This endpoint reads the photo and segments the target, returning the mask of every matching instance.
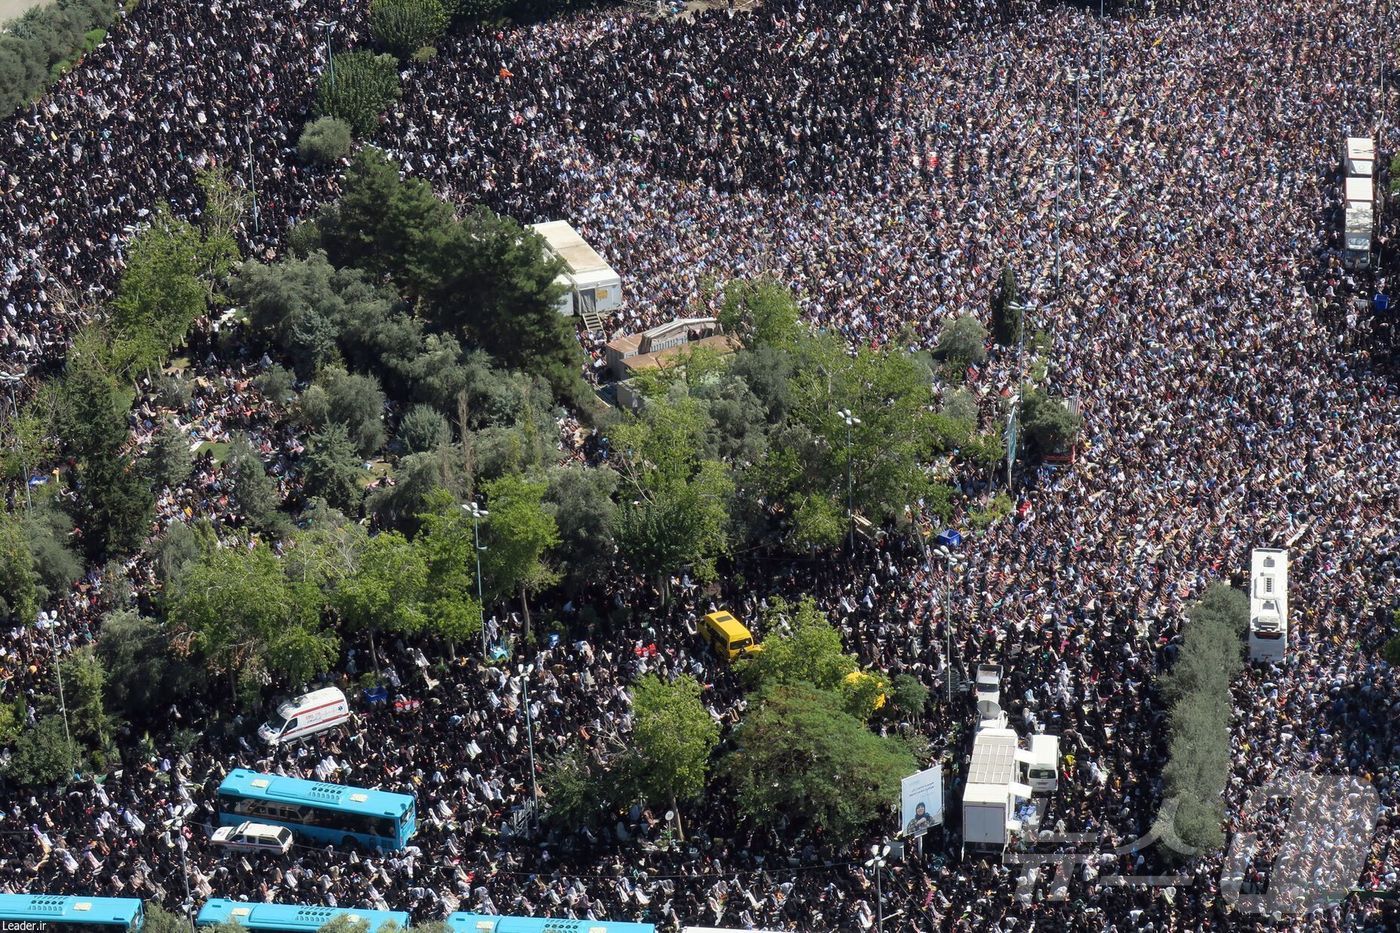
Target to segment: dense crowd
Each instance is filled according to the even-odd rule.
[[[1049,333],[1052,389],[1079,398],[1087,425],[1073,468],[1030,478],[1017,513],[966,541],[964,570],[926,564],[920,548],[895,536],[864,544],[848,566],[744,559],[717,593],[683,585],[665,610],[642,580],[604,579],[565,608],[630,609],[622,625],[576,625],[559,644],[531,653],[530,695],[540,757],[577,746],[606,757],[628,738],[628,683],[644,672],[697,674],[716,718],[732,724],[746,708],[736,681],[692,636],[695,619],[714,604],[754,619],[770,598],[813,593],[864,661],[940,684],[949,625],[955,665],[1004,664],[1010,713],[1061,735],[1065,774],[1045,825],[1099,837],[1090,875],[1141,874],[1161,862],[1137,849],[1161,800],[1166,728],[1153,682],[1179,645],[1185,608],[1210,582],[1243,570],[1251,546],[1290,543],[1291,659],[1251,670],[1235,685],[1228,829],[1261,831],[1280,814],[1242,818],[1249,791],[1287,769],[1357,774],[1380,791],[1380,821],[1356,886],[1396,888],[1397,679],[1376,654],[1396,592],[1400,405],[1393,382],[1374,368],[1348,301],[1371,285],[1343,269],[1336,248],[1340,140],[1372,132],[1379,113],[1376,54],[1388,32],[1369,5],[1307,0],[1228,0],[1195,17],[1098,18],[1055,4],[771,1],[751,15],[718,11],[667,21],[616,11],[450,38],[431,62],[415,65],[378,141],[452,199],[485,202],[524,221],[567,218],[624,274],[627,303],[608,328],[636,329],[706,303],[706,281],[772,271],[794,286],[810,319],[855,341],[931,344],[948,315],[982,315],[1003,265],[1015,267],[1034,305],[1031,327]],[[381,658],[395,693],[423,704],[364,708],[357,729],[268,756],[253,739],[254,722],[221,718],[217,699],[175,712],[201,734],[62,793],[9,800],[0,824],[0,888],[154,895],[172,904],[212,895],[401,908],[429,920],[455,909],[821,931],[870,929],[877,913],[863,846],[834,853],[807,835],[755,831],[718,796],[687,812],[685,842],[673,840],[660,814],[636,808],[602,830],[515,838],[506,824],[530,794],[521,675],[463,658],[430,688],[414,645],[398,643]],[[85,296],[100,297],[115,279],[125,229],[166,196],[185,214],[194,202],[191,169],[214,159],[245,172],[249,117],[263,203],[255,253],[276,249],[278,232],[333,192],[333,180],[302,168],[289,153],[321,59],[314,24],[327,5],[242,0],[192,7],[143,3],[91,60],[0,132],[0,291],[7,363],[27,366],[58,344]],[[1071,882],[1068,903],[1019,889],[1013,867],[958,858],[957,833],[933,832],[922,856],[892,863],[884,878],[886,930],[1182,930],[1251,922],[1228,912],[1217,853],[1166,889]],[[205,844],[218,778],[236,765],[417,791],[423,827],[407,852],[369,858],[305,846],[271,866],[217,853]],[[208,357],[199,366],[206,383],[179,415],[195,443],[250,429],[271,463],[287,444],[248,385],[256,360]],[[15,631],[4,640],[8,689],[36,689],[60,652],[92,638],[110,579],[90,574],[37,634]],[[1280,923],[1292,929],[1393,929],[1394,910],[1357,897]],[[188,489],[164,491],[161,522],[230,517],[220,506],[218,468],[207,461]],[[916,727],[954,764],[965,751],[971,704],[941,705]],[[994,356],[975,378],[984,398],[1012,384],[1016,360]],[[1232,871],[1257,888],[1276,838]],[[331,675],[345,683],[369,664],[361,650]],[[340,42],[354,42],[354,18],[341,13]],[[149,586],[151,570],[133,561],[128,578]]]

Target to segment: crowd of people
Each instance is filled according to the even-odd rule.
[[[961,568],[929,565],[917,544],[889,536],[822,565],[743,558],[717,591],[682,585],[664,609],[642,580],[602,579],[568,606],[626,622],[574,625],[559,644],[530,653],[529,697],[540,759],[577,747],[604,757],[628,741],[630,683],[644,672],[697,674],[715,718],[733,724],[747,708],[737,680],[693,636],[695,618],[717,604],[753,620],[775,596],[814,595],[864,662],[938,686],[948,665],[1003,664],[1009,712],[1061,736],[1065,773],[1046,819],[1055,832],[1095,836],[1097,856],[1063,902],[1018,885],[1016,866],[960,858],[954,829],[884,870],[885,930],[1178,930],[1254,923],[1312,930],[1394,928],[1388,902],[1353,896],[1280,919],[1232,913],[1225,870],[1259,888],[1275,838],[1250,860],[1206,853],[1171,887],[1100,885],[1093,876],[1146,874],[1164,863],[1142,843],[1162,802],[1166,726],[1154,683],[1179,645],[1187,606],[1212,581],[1243,571],[1252,546],[1291,547],[1289,661],[1250,668],[1235,686],[1227,829],[1257,833],[1282,819],[1244,812],[1251,789],[1292,770],[1354,774],[1378,789],[1381,813],[1354,887],[1389,892],[1399,884],[1397,676],[1378,656],[1396,593],[1400,505],[1400,403],[1392,374],[1376,369],[1349,300],[1373,285],[1343,268],[1336,244],[1341,140],[1373,132],[1393,94],[1375,79],[1389,30],[1372,7],[1325,0],[1227,0],[1193,16],[1097,16],[1060,4],[771,0],[751,13],[714,10],[665,20],[616,9],[450,36],[431,61],[413,64],[376,140],[442,194],[531,221],[568,219],[624,274],[625,304],[606,329],[639,330],[710,302],[708,282],[772,272],[794,288],[810,321],[862,342],[931,346],[948,316],[985,314],[1002,267],[1015,269],[1032,307],[1029,327],[1049,335],[1049,386],[1080,401],[1086,424],[1073,466],[1028,478],[1017,513],[966,539]],[[173,712],[191,732],[97,780],[9,801],[0,820],[0,889],[146,895],[176,906],[210,896],[406,909],[426,921],[456,909],[805,931],[869,930],[879,914],[863,841],[835,853],[801,832],[757,831],[717,798],[687,812],[684,842],[641,806],[584,832],[514,833],[518,808],[531,797],[521,675],[463,657],[430,687],[411,642],[381,647],[388,683],[411,703],[362,709],[358,728],[270,754],[254,738],[255,723],[221,716],[217,698]],[[276,255],[285,227],[334,194],[334,174],[302,166],[291,151],[322,60],[316,20],[338,18],[335,43],[356,43],[363,6],[223,0],[199,7],[141,4],[86,63],[0,130],[0,301],[5,361],[13,370],[40,364],[115,280],[129,228],[164,198],[186,215],[197,205],[192,171],[214,161],[246,174],[251,141],[262,207],[250,254]],[[206,844],[218,779],[237,765],[417,792],[422,828],[406,852],[368,856],[302,845],[273,863],[219,853]],[[276,432],[248,380],[256,361],[201,355],[202,386],[179,414],[194,443],[250,430],[271,463],[294,438]],[[94,570],[33,629],[4,638],[7,689],[40,692],[56,655],[93,639],[112,579]],[[206,460],[187,489],[164,491],[161,523],[228,516],[216,464]],[[958,772],[972,704],[935,702],[930,717],[890,727],[921,732]],[[988,400],[1016,380],[1017,360],[993,354],[974,384]],[[362,650],[330,675],[345,682],[370,665]],[[136,414],[135,433],[148,440],[159,406]],[[133,559],[127,578],[149,587],[152,569]],[[1394,151],[1397,133],[1382,122],[1378,150]]]

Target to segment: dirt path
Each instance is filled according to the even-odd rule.
[[[0,24],[17,17],[31,7],[39,5],[44,0],[0,0]]]

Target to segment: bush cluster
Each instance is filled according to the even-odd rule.
[[[1171,702],[1169,762],[1164,771],[1166,806],[1158,820],[1173,818],[1175,835],[1191,846],[1211,851],[1223,845],[1224,792],[1230,769],[1231,680],[1243,666],[1243,636],[1248,624],[1248,598],[1224,583],[1213,584],[1191,608],[1185,635],[1177,660],[1162,682],[1162,691]]]
[[[37,97],[48,84],[62,74],[73,60],[96,47],[105,35],[105,28],[115,17],[116,6],[113,0],[57,0],[57,2],[32,9],[6,25],[7,30],[0,38],[0,116],[6,116]]]

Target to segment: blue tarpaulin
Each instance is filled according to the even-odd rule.
[[[949,529],[940,533],[936,539],[936,544],[951,548],[960,545],[962,538],[961,534],[955,530]]]

